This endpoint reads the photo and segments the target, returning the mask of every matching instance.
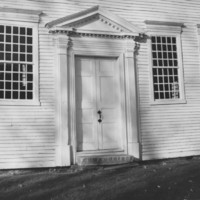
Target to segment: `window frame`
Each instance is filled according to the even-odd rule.
[[[150,83],[150,103],[151,105],[168,104],[177,104],[186,103],[184,85],[183,67],[182,56],[181,36],[181,28],[178,23],[169,22],[161,24],[160,22],[158,23],[155,22],[151,23],[148,20],[147,27],[147,33],[149,37],[148,40],[149,59]],[[151,39],[152,36],[163,36],[176,37],[177,54],[178,60],[178,68],[179,88],[179,93],[180,97],[176,99],[171,98],[167,99],[154,99],[154,94],[153,75],[153,65]]]
[[[3,105],[40,105],[39,96],[39,85],[38,80],[39,76],[38,67],[38,23],[30,22],[23,22],[19,20],[19,21],[4,20],[0,20],[0,25],[9,26],[27,27],[32,28],[32,33],[33,43],[32,41],[33,47],[33,53],[32,51],[33,59],[32,63],[33,67],[33,99],[0,99],[0,106]],[[6,63],[5,59],[0,62]],[[12,61],[9,63],[14,63],[14,61]],[[21,61],[17,62],[20,63],[20,62]]]

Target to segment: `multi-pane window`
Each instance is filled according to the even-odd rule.
[[[20,26],[0,25],[0,99],[23,100],[29,100],[33,99],[33,40],[33,30],[32,28]]]
[[[164,99],[179,99],[180,97],[179,76],[179,67],[177,45],[177,38],[174,36],[152,36],[151,38],[152,58],[153,82],[154,94],[154,98],[155,100]]]

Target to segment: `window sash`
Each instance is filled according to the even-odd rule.
[[[0,63],[8,64],[6,63],[17,64],[22,65],[23,63],[26,67],[28,65],[32,65],[33,69],[32,73],[33,79],[32,86],[32,99],[0,99],[0,105],[40,105],[39,99],[38,80],[38,24],[36,23],[26,23],[18,21],[14,21],[0,20],[0,24],[6,26],[20,27],[24,27],[32,29],[32,45],[31,52],[28,52],[28,54],[32,53],[32,60],[31,62],[26,59],[23,61],[17,60],[19,61],[5,60],[0,60]]]
[[[15,64],[0,62],[0,98],[3,99],[16,99],[20,100],[23,99],[32,100],[33,98],[33,65],[27,64],[19,64],[13,63]]]
[[[180,99],[180,77],[179,79],[180,72],[179,67],[180,69],[179,57],[178,53],[177,38],[176,36],[164,35],[152,35],[151,40],[151,51],[152,73],[153,95],[154,101],[156,101]]]
[[[0,23],[0,99],[17,99],[19,100],[24,99],[29,100],[33,99],[33,86],[32,88],[33,82],[33,65],[29,65],[33,60],[33,32],[32,28],[19,26],[1,25]],[[15,61],[17,61],[21,64],[16,64]],[[24,64],[23,62],[27,62],[29,64]],[[10,61],[10,63],[6,63],[6,61]]]

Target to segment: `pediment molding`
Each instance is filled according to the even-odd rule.
[[[84,11],[73,14],[53,21],[46,24],[46,26],[49,30],[50,33],[55,34],[66,34],[70,36],[76,36],[95,37],[128,38],[134,38],[140,36],[145,33],[144,32],[144,31],[136,26],[120,17],[115,15],[108,11],[106,9],[99,6],[96,6],[91,8]]]
[[[70,27],[75,29],[79,29],[80,28],[94,23],[97,22],[104,24],[106,26],[111,28],[114,33],[114,31],[121,32],[131,32],[131,31],[121,26],[113,21],[112,21],[109,19],[99,14],[95,14],[95,15],[88,17],[78,21],[73,22],[63,27]]]

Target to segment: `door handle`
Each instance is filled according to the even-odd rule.
[[[102,121],[102,112],[103,111],[99,110],[96,112],[100,115],[99,116],[98,122],[101,123]]]

